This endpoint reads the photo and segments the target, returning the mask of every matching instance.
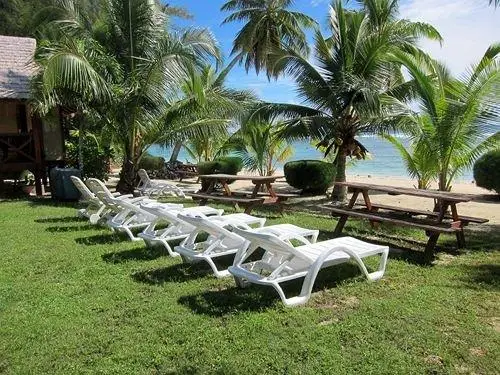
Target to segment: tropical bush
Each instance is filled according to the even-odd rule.
[[[474,178],[476,182],[477,186],[490,190],[493,190],[500,194],[500,150],[494,150],[484,155],[479,159],[476,162],[474,166]]]
[[[67,139],[65,143],[67,166],[74,168],[81,169],[83,178],[96,178],[102,180],[106,180],[110,171],[110,162],[113,156],[113,153],[111,149],[107,147],[102,147],[95,136],[91,135],[84,135],[80,145],[79,137],[75,134]],[[81,163],[79,162],[80,146],[81,144]]]
[[[284,172],[287,183],[292,186],[303,191],[303,193],[318,194],[324,194],[329,187],[333,185],[336,172],[336,168],[332,163],[328,163],[317,160],[303,160],[299,161],[294,161],[286,163],[284,167]]]
[[[139,163],[139,169],[144,169],[149,172],[152,171],[161,171],[164,169],[165,165],[165,159],[162,157],[158,157],[150,155],[152,154],[147,153],[145,154],[144,154]]]
[[[215,174],[219,173],[224,174],[236,175],[243,167],[243,163],[240,157],[222,157],[209,162],[198,163],[198,171],[200,175]],[[208,187],[208,183],[202,180],[202,190],[206,190]],[[229,181],[230,184],[234,181]]]

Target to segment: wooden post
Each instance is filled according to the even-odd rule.
[[[36,115],[32,115],[32,131],[34,147],[35,157],[35,169],[34,173],[35,177],[35,181],[36,195],[39,196],[43,195],[42,184],[42,179],[44,175],[43,149],[43,137],[42,122],[40,118]]]

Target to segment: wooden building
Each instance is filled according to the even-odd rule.
[[[35,176],[35,182],[37,195],[42,195],[42,183],[47,181],[47,169],[52,166],[64,163],[64,150],[62,126],[58,115],[51,115],[41,120],[32,110],[29,103],[31,78],[36,74],[36,67],[33,61],[36,45],[36,39],[5,36],[0,36],[0,180],[11,179],[16,179],[23,170],[30,170]]]

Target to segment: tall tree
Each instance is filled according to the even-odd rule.
[[[45,107],[64,102],[65,94],[70,93],[92,110],[99,112],[105,125],[110,127],[123,152],[123,163],[118,186],[120,191],[129,192],[134,188],[138,162],[149,145],[158,142],[164,142],[183,133],[185,136],[217,130],[218,125],[206,119],[191,121],[182,121],[172,113],[183,114],[174,110],[173,99],[177,97],[180,83],[185,79],[188,69],[201,69],[213,58],[219,58],[219,51],[212,35],[206,30],[192,28],[176,32],[168,31],[167,15],[156,3],[148,0],[124,0],[102,1],[102,7],[92,15],[81,8],[82,3],[75,0],[63,0],[58,5],[57,19],[46,26],[44,34],[48,40],[41,43],[38,52],[39,62],[43,69],[38,77]]]
[[[232,53],[239,56],[240,62],[244,63],[247,73],[253,66],[257,74],[264,69],[269,77],[274,74],[269,58],[272,51],[283,49],[295,51],[299,54],[307,55],[309,50],[304,28],[317,28],[317,23],[313,19],[302,13],[290,10],[293,5],[294,0],[230,0],[223,5],[221,10],[232,12],[223,22],[223,24],[237,21],[245,23],[234,39]]]
[[[368,150],[355,138],[360,135],[386,132],[394,125],[393,117],[405,109],[397,97],[404,97],[410,88],[405,85],[400,63],[393,62],[388,58],[394,51],[405,51],[412,55],[426,56],[416,45],[419,37],[423,36],[440,41],[442,36],[431,26],[398,18],[398,2],[394,0],[360,0],[361,10],[346,10],[341,1],[335,1],[330,9],[329,28],[331,35],[326,37],[320,31],[315,34],[314,64],[307,57],[291,51],[274,57],[274,69],[290,75],[295,79],[299,96],[303,101],[302,105],[268,103],[261,108],[260,115],[285,118],[282,135],[289,138],[309,138],[319,140],[319,146],[325,147],[326,153],[335,152],[337,169],[336,182],[344,182],[347,157],[364,158]],[[345,200],[346,189],[337,185],[333,194],[334,200]]]

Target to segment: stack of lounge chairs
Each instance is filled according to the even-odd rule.
[[[355,262],[369,281],[379,280],[384,274],[389,250],[387,246],[371,244],[349,237],[343,237],[325,241],[317,242],[319,231],[303,228],[289,224],[265,226],[266,219],[240,213],[224,215],[223,210],[203,206],[186,208],[181,204],[161,203],[150,198],[166,193],[182,196],[176,189],[167,188],[165,183],[154,188],[154,183],[142,184],[155,192],[141,197],[111,193],[102,181],[95,179],[88,179],[85,183],[76,177],[72,177],[75,186],[79,189],[87,207],[78,211],[80,216],[89,218],[92,224],[104,223],[112,230],[126,233],[132,241],[144,241],[147,246],[163,245],[170,256],[180,256],[185,263],[207,262],[218,278],[233,276],[238,287],[245,287],[251,283],[272,286],[277,292],[285,305],[292,306],[306,303],[310,298],[313,286],[319,271],[324,268],[351,261]],[[295,279],[303,279],[301,292],[298,296],[287,297],[280,284]],[[364,262],[365,257],[380,256],[379,267],[375,272],[369,272]],[[233,257],[234,261],[229,268],[221,267],[217,260],[222,257]],[[180,245],[172,247],[171,242],[181,240]]]

